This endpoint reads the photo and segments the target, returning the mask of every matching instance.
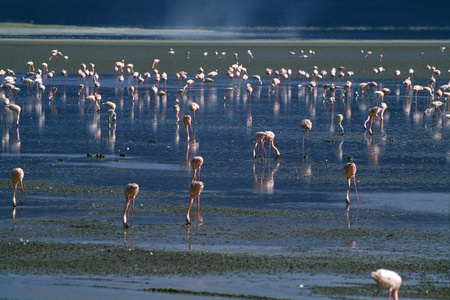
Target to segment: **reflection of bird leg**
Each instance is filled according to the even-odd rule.
[[[353,176],[354,185],[355,189],[356,197],[357,195],[358,207],[360,205],[359,198],[357,191],[356,182],[355,176]]]

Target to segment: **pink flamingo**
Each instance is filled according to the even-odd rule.
[[[347,206],[350,205],[350,199],[349,195],[350,191],[350,187],[351,183],[350,182],[353,177],[354,186],[358,202],[358,206],[360,205],[359,198],[357,192],[355,175],[356,173],[356,165],[353,163],[347,163],[344,167],[344,174],[346,175],[347,179],[347,194],[346,198]]]
[[[10,176],[13,182],[13,196],[12,203],[13,201],[13,206],[16,207],[16,196],[17,186],[20,181],[22,193],[22,197],[23,197],[24,190],[22,181],[24,177],[24,171],[20,168],[14,168],[13,170],[12,168],[11,174]],[[22,198],[21,203],[22,205],[23,201],[23,198]]]
[[[9,105],[5,105],[15,114],[16,124],[17,127],[19,124],[19,120],[20,116],[21,108],[19,105],[13,104],[7,104]]]
[[[312,123],[309,119],[305,119],[301,121],[300,126],[302,128],[303,132],[303,141],[304,139],[304,134],[306,130],[307,136],[307,141],[308,139],[308,133],[312,128]]]
[[[381,107],[373,107],[368,110],[368,117],[366,120],[364,124],[364,129],[367,130],[366,123],[370,120],[369,132],[372,136],[373,135],[372,126],[373,128],[374,122],[374,118],[377,117],[377,120],[378,118],[380,124],[381,124],[383,117],[384,112],[387,107],[387,106],[383,101],[381,104]],[[381,117],[378,115],[380,112]]]
[[[190,115],[185,115],[183,118],[183,122],[185,126],[187,136],[187,140],[189,143],[190,139],[189,132],[189,127],[188,129],[189,125],[192,132],[191,117]]]
[[[193,112],[194,124],[195,126],[196,124],[195,111],[199,109],[200,107],[196,102],[192,102],[188,105],[188,109]]]
[[[196,156],[191,159],[191,166],[193,170],[193,175],[191,181],[192,184],[196,179],[198,181],[200,178],[200,169],[203,164],[203,158],[200,156]],[[197,171],[198,169],[198,173],[197,175]]]
[[[132,223],[134,211],[134,206],[135,198],[139,191],[139,187],[138,184],[134,183],[131,183],[127,184],[124,190],[124,194],[126,198],[126,203],[123,216],[123,220],[124,228],[133,228]],[[131,224],[128,224],[127,220],[127,216],[128,210],[130,206],[131,199],[133,199],[132,209],[132,213]]]
[[[392,271],[383,269],[379,269],[376,271],[371,272],[371,277],[376,281],[378,285],[378,289],[374,297],[374,300],[375,300],[379,292],[382,288],[388,290],[389,290],[389,294],[388,299],[390,300],[391,295],[393,292],[393,296],[394,300],[398,300],[398,291],[401,285],[402,280],[400,276],[396,273]]]
[[[194,181],[189,185],[188,190],[190,194],[190,202],[186,216],[186,219],[187,225],[191,225],[190,218],[190,212],[194,202],[195,197],[197,197],[197,207],[198,219],[201,220],[199,212],[200,206],[200,194],[202,191],[204,187],[204,183],[200,181]]]
[[[264,143],[263,143],[265,139],[265,132],[257,132],[253,137],[254,143],[255,143],[253,151],[253,159],[257,158],[256,157],[255,150],[258,146],[258,143],[261,142],[261,147],[264,152],[265,152],[264,147]],[[258,149],[258,154],[259,152],[259,147]]]
[[[277,159],[280,155],[280,154],[279,150],[275,147],[273,142],[275,137],[275,134],[271,131],[266,131],[264,137],[264,141],[267,140],[269,141],[269,153],[268,157],[270,157],[270,148],[273,147],[277,154],[276,153],[275,159]]]

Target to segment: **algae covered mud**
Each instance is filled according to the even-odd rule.
[[[422,92],[407,91],[403,82],[408,76],[417,85],[427,86],[432,75],[437,89],[448,82],[449,52],[447,42],[325,41],[292,42],[288,41],[200,41],[4,40],[0,45],[0,69],[15,71],[20,92],[7,97],[22,107],[19,127],[15,126],[9,109],[2,114],[2,127],[0,231],[0,289],[4,298],[123,298],[206,298],[369,299],[377,290],[369,272],[381,268],[394,270],[404,278],[399,294],[402,299],[446,299],[449,295],[448,255],[449,201],[449,130],[448,107],[444,105],[424,116],[432,101],[447,101]],[[205,187],[201,197],[202,224],[185,225],[192,169],[188,162],[196,154],[205,158],[200,174]],[[96,112],[86,98],[96,91],[92,76],[80,80],[76,71],[92,62],[99,77],[101,100],[116,102],[116,124],[109,129],[105,107]],[[180,97],[180,117],[190,113],[188,103],[196,101],[195,143],[187,141],[184,123],[177,124],[172,108],[185,82],[174,77],[181,70],[196,82]],[[268,130],[275,132],[274,143],[281,153],[280,158],[252,158],[254,132]],[[21,84],[20,78],[26,76],[29,60],[39,69],[44,61],[55,72],[52,78],[44,74],[45,95],[40,95],[34,85]],[[123,188],[129,182],[139,183],[132,229],[123,230],[121,217],[125,203]],[[362,127],[369,108],[380,104],[374,90],[390,89],[383,99],[388,106],[382,123],[375,123],[373,136]],[[12,211],[12,188],[9,173],[16,166],[25,170],[23,204]],[[346,179],[342,171],[348,161],[356,162],[359,205],[352,185],[350,207],[345,209]],[[127,72],[122,83],[114,72],[115,62],[123,60],[142,75],[148,71],[153,76],[141,83]],[[292,75],[276,87],[270,84],[276,75],[266,76],[265,68],[293,70]],[[250,79],[226,76],[226,72],[234,63],[246,68]],[[206,74],[216,69],[219,74],[210,85],[195,79],[201,66]],[[348,93],[337,87],[333,102],[329,89],[323,98],[324,85],[343,86],[348,80],[353,83]],[[328,71],[311,92],[308,87],[315,68]],[[314,127],[304,141],[299,124],[304,118],[310,118]],[[152,65],[159,58],[158,71],[169,75],[166,82],[155,82]],[[330,78],[331,69],[345,66],[344,77]],[[376,88],[360,90],[359,83],[377,82]],[[335,119],[336,114],[343,114],[343,136]],[[49,61],[53,49],[58,49],[63,55]],[[253,86],[253,94],[246,94],[246,82]],[[252,79],[252,75],[261,75],[262,86]],[[54,100],[48,100],[53,86],[57,88]],[[153,85],[166,93],[158,95],[151,90]],[[298,75],[300,69],[311,75],[308,79]],[[128,89],[135,86],[134,103]],[[84,83],[83,92],[78,96],[79,83]],[[234,87],[231,94],[224,93],[227,87]],[[67,70],[68,76],[61,76],[61,69]],[[397,79],[395,69],[402,73]]]

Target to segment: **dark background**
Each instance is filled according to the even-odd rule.
[[[326,27],[359,26],[380,27],[384,26],[405,27],[417,26],[424,27],[450,27],[450,19],[448,15],[450,4],[449,0],[433,1],[376,0],[368,1],[353,0],[295,1],[260,1],[256,0],[202,1],[182,1],[174,0],[170,1],[118,0],[95,0],[91,1],[69,0],[52,1],[40,0],[27,0],[3,1],[0,11],[0,22],[18,22],[40,24],[72,25],[85,26],[131,26],[145,28],[255,27],[263,26],[274,27],[297,27],[308,26]]]

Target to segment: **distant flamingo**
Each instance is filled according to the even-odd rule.
[[[335,116],[337,122],[340,127],[342,132],[341,131],[342,136],[344,133],[344,129],[342,125],[343,117],[343,115],[341,114],[337,114],[336,117]]]
[[[102,103],[102,106],[106,107],[107,109],[111,109],[115,110],[116,109],[116,105],[115,103],[110,101],[105,101],[107,102]]]
[[[180,119],[179,118],[180,107],[178,103],[178,101],[177,99],[177,103],[174,105],[173,110],[175,114],[176,118],[176,122],[178,125],[178,123]]]
[[[374,297],[374,300],[375,300],[379,292],[382,288],[388,290],[389,290],[389,294],[388,299],[390,300],[391,295],[393,292],[393,296],[394,300],[398,300],[398,291],[401,285],[402,280],[400,276],[396,273],[392,271],[383,269],[379,269],[376,271],[371,272],[371,277],[376,281],[378,285],[378,289]]]
[[[271,131],[267,131],[265,132],[264,133],[264,140],[268,140],[269,142],[269,152],[268,157],[270,157],[270,148],[273,147],[277,154],[276,153],[275,159],[277,159],[280,155],[280,153],[278,149],[274,146],[274,142],[275,134]]]
[[[21,108],[19,105],[13,104],[7,104],[9,105],[5,105],[15,114],[16,126],[20,125],[19,124],[19,120],[20,116]]]
[[[344,167],[344,174],[346,175],[347,179],[347,194],[346,199],[347,205],[350,205],[350,199],[349,195],[350,191],[350,182],[352,178],[353,178],[356,195],[357,196],[358,206],[360,205],[359,198],[357,192],[355,175],[356,173],[356,165],[353,163],[347,163]]]
[[[257,158],[256,157],[255,151],[258,146],[259,141],[261,143],[261,147],[264,152],[265,152],[264,148],[265,132],[257,132],[253,137],[254,143],[255,143],[253,151],[253,159]],[[258,149],[258,154],[259,152],[259,147]]]
[[[191,117],[190,115],[185,115],[183,118],[183,122],[185,126],[187,138],[188,143],[190,140],[189,131],[189,127],[188,129],[189,125],[192,132]]]
[[[250,83],[247,83],[247,89],[246,89],[248,96],[249,100],[251,97],[251,95],[253,91],[253,89]]]
[[[13,170],[12,168],[11,174],[10,176],[13,182],[13,196],[12,203],[13,201],[13,206],[16,207],[16,192],[18,183],[20,182],[21,186],[22,194],[22,198],[24,192],[23,183],[22,181],[24,177],[24,171],[20,168],[14,168]],[[23,202],[23,198],[21,201],[21,205]]]
[[[378,115],[380,112],[382,116],[384,112],[387,107],[387,106],[383,101],[382,103],[382,107],[373,107],[368,110],[368,117],[365,122],[364,125],[364,129],[367,130],[366,123],[370,120],[369,132],[372,136],[373,134],[372,128],[374,124],[374,118],[377,117],[377,120],[378,118],[380,125],[383,118]]]
[[[200,107],[196,102],[192,102],[188,105],[188,109],[193,112],[194,125],[196,126],[196,124],[195,111],[199,109]]]
[[[204,187],[204,183],[200,181],[194,181],[189,185],[188,190],[190,194],[190,202],[186,216],[186,219],[187,225],[191,225],[190,218],[190,212],[194,202],[195,197],[197,197],[197,207],[198,219],[200,219],[200,213],[199,215],[200,205],[200,195]]]
[[[309,119],[305,119],[301,121],[300,126],[302,128],[303,132],[303,141],[304,139],[304,134],[306,130],[307,136],[307,141],[308,139],[308,133],[312,128],[312,123]]]
[[[135,198],[139,191],[139,187],[138,184],[134,183],[131,183],[127,184],[124,190],[124,194],[126,198],[126,203],[123,216],[123,220],[124,228],[133,228],[132,224],[134,211],[134,206]],[[128,224],[127,219],[127,215],[130,204],[131,199],[133,199],[132,209],[132,213],[131,224]]]
[[[190,163],[193,170],[193,175],[191,181],[192,184],[196,179],[198,181],[200,178],[200,171],[201,167],[203,164],[203,158],[200,156],[196,156],[192,158]]]

